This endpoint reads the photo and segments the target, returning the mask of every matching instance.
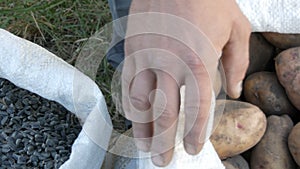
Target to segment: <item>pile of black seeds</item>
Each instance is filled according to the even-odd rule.
[[[17,169],[28,168],[41,168],[48,169],[59,168],[69,157],[71,150],[71,146],[81,130],[81,127],[77,118],[62,106],[55,102],[47,100],[26,90],[17,87],[8,81],[0,78],[0,149],[1,147],[0,156],[1,157],[0,164],[1,168],[13,168]]]

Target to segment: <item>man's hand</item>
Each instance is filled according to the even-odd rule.
[[[123,105],[127,118],[133,121],[133,132],[139,149],[145,151],[151,151],[153,163],[158,166],[166,166],[172,158],[174,148],[180,102],[180,86],[186,85],[184,109],[185,117],[185,130],[184,145],[187,152],[193,155],[199,153],[206,139],[206,128],[212,96],[212,85],[214,74],[217,69],[221,52],[221,59],[225,73],[228,95],[234,98],[239,97],[242,87],[242,83],[248,64],[248,54],[250,30],[250,24],[238,7],[234,0],[168,0],[133,0],[131,6],[127,29],[127,37],[125,41],[125,60],[122,75],[122,83]]]

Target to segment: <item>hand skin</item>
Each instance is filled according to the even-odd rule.
[[[152,160],[155,165],[162,167],[168,165],[172,158],[174,148],[178,114],[179,112],[180,98],[179,89],[181,85],[186,85],[185,103],[185,107],[184,111],[186,116],[185,127],[186,135],[184,139],[184,144],[186,152],[192,155],[198,154],[203,146],[203,130],[206,126],[206,122],[209,112],[212,94],[212,90],[208,72],[199,57],[188,48],[171,38],[150,34],[146,34],[129,37],[125,40],[125,59],[122,76],[122,81],[123,107],[127,118],[133,121],[133,131],[137,146],[140,150],[152,153]],[[225,73],[227,86],[227,93],[230,97],[235,98],[239,97],[242,89],[241,84],[248,66],[249,60],[249,56],[248,52],[251,29],[249,22],[242,13],[234,0],[153,0],[133,0],[130,10],[130,14],[134,14],[146,12],[157,12],[171,14],[186,19],[202,31],[209,39],[216,50],[222,54],[221,58],[217,58],[212,57],[213,69],[217,69],[219,59],[221,59]],[[173,65],[178,64],[178,61],[170,59],[173,55],[164,58],[164,53],[153,51],[142,51],[142,49],[158,48],[167,50],[181,59],[192,71],[192,75],[184,71],[180,71],[183,67]],[[135,28],[137,26],[131,22],[131,17],[129,14],[127,31]],[[195,37],[188,32],[183,32],[188,40]],[[129,55],[135,55],[134,59],[125,60]],[[145,67],[150,68],[142,71],[140,67]],[[165,70],[151,69],[152,67],[159,68]],[[193,105],[198,102],[199,108]],[[162,91],[165,95],[160,95]],[[164,24],[163,19],[160,23]],[[197,46],[202,44],[193,44]],[[168,71],[172,73],[165,73]],[[133,80],[130,79],[134,76]]]

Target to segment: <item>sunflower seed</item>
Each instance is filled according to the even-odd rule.
[[[17,160],[17,163],[20,164],[26,164],[27,158],[23,156],[19,156]]]
[[[10,105],[12,103],[11,99],[5,96],[3,99],[3,100],[6,105]]]
[[[38,142],[44,142],[44,137],[38,134],[33,137],[35,137],[35,141]]]
[[[55,151],[55,149],[51,147],[46,147],[45,149],[45,153],[46,152],[50,153]]]
[[[2,151],[3,153],[7,153],[11,150],[10,149],[9,145],[2,145]]]
[[[45,169],[51,169],[55,166],[54,165],[52,161],[49,161],[45,163],[44,168]]]
[[[42,98],[25,90],[18,88],[6,80],[0,79],[0,146],[1,150],[0,153],[1,157],[0,164],[1,168],[11,168],[22,169],[31,166],[31,168],[59,168],[69,157],[72,144],[81,130],[81,127],[77,119],[70,113],[60,105]]]
[[[38,129],[42,126],[40,126],[40,122],[32,122],[31,124],[31,128],[34,129]]]
[[[1,124],[3,127],[8,120],[8,116],[3,116],[1,122]]]

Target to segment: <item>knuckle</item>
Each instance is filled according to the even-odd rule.
[[[164,56],[159,55],[155,55],[151,61],[151,66],[155,69],[162,71],[166,71],[168,72],[171,68],[172,63],[174,62],[175,58],[172,58]]]
[[[186,69],[187,73],[193,72],[192,73],[196,76],[204,76],[204,74],[208,72],[204,71],[206,70],[206,68],[203,62],[200,57],[198,57],[194,55],[188,55],[190,56],[186,56],[184,60],[188,67],[189,67],[190,71],[187,71]]]
[[[176,112],[172,111],[170,111],[164,110],[160,115],[156,121],[155,123],[156,123],[159,128],[164,129],[170,128],[175,121],[177,117],[178,117]]]
[[[185,58],[186,64],[190,66],[192,68],[197,68],[204,65],[203,64],[203,63],[200,57],[195,56],[194,54],[191,54],[189,55]]]
[[[150,103],[147,97],[143,96],[137,96],[133,95],[135,96],[130,96],[130,101],[132,105],[133,107],[134,105],[134,108],[140,111],[145,111],[149,109],[150,107]]]

